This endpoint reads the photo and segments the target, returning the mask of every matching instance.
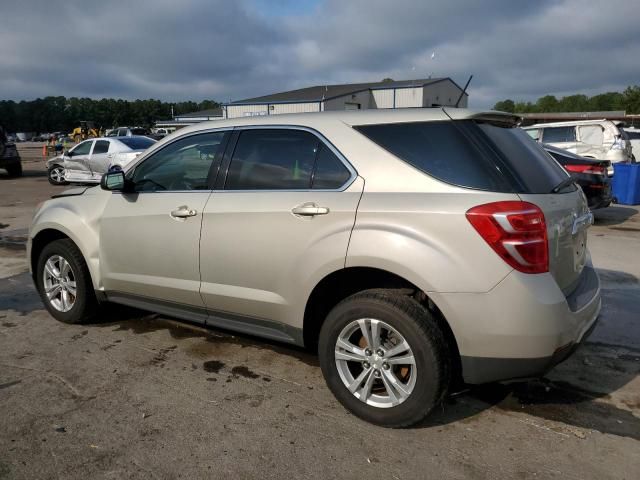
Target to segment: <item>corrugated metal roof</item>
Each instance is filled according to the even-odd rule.
[[[427,85],[449,80],[461,90],[460,86],[447,77],[441,78],[420,79],[384,82],[374,82],[353,84],[321,85],[283,92],[231,102],[227,105],[239,105],[273,103],[300,102],[316,102],[330,99],[367,90],[400,88],[421,87]]]

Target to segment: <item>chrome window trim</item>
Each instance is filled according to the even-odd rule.
[[[238,193],[269,193],[284,192],[288,193],[297,192],[342,192],[348,189],[358,177],[358,173],[355,169],[342,153],[320,132],[310,127],[297,125],[266,124],[268,125],[254,125],[230,126],[214,128],[209,128],[185,134],[176,138],[157,149],[139,158],[127,168],[126,174],[135,170],[139,164],[176,142],[191,136],[210,133],[263,129],[262,130],[282,129],[307,131],[318,138],[340,161],[349,172],[350,176],[341,187],[334,189],[260,189],[237,190],[217,189],[195,190],[166,190],[158,191],[136,192],[136,194],[167,193],[192,193],[196,192],[219,193],[225,193],[229,192]]]

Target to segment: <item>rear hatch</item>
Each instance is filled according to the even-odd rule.
[[[477,124],[495,148],[510,173],[510,183],[514,185],[514,190],[522,200],[538,206],[544,214],[547,230],[549,262],[549,271],[566,297],[573,292],[577,286],[587,258],[587,230],[593,218],[589,210],[586,198],[582,190],[572,183],[569,174],[520,128],[506,128],[485,122]]]
[[[451,120],[353,126],[361,133],[399,158],[438,180],[468,189],[515,194],[523,202],[498,202],[473,208],[467,212],[467,217],[479,233],[504,260],[518,270],[529,273],[549,272],[565,295],[571,294],[577,285],[586,260],[586,230],[592,221],[584,195],[564,169],[544,151],[542,147],[517,125],[519,117],[495,112],[471,114],[464,110],[442,109]],[[490,216],[489,223],[494,224],[482,232],[481,222],[471,219],[469,214]],[[545,242],[540,216],[526,202],[544,215],[548,252],[540,251],[540,242]]]

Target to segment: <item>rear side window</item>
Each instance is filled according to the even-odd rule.
[[[156,141],[147,137],[125,137],[117,139],[128,147],[133,150],[143,150],[148,148],[156,142]]]
[[[338,189],[347,182],[351,175],[345,166],[329,148],[325,145],[321,144],[317,157],[316,167],[313,174],[312,185],[312,189]]]
[[[548,127],[543,129],[543,134],[542,141],[545,143],[552,143],[575,142],[576,139],[575,128],[576,127],[570,126],[564,127]]]
[[[109,141],[101,140],[97,140],[95,144],[93,151],[93,154],[103,154],[108,152],[110,143]]]
[[[441,122],[424,122],[359,126],[354,128],[396,156],[420,170],[442,181],[462,187],[499,192],[534,193],[548,193],[567,176],[559,165],[551,159],[529,135],[519,128],[507,128],[469,120]]]
[[[228,172],[225,189],[230,190],[294,190],[321,189],[340,189],[350,177],[351,173],[337,157],[318,137],[307,131],[288,129],[254,129],[241,132],[232,157]]]

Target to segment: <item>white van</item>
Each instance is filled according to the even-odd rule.
[[[540,142],[564,149],[583,157],[609,160],[613,163],[631,161],[633,157],[631,144],[627,137],[614,121],[602,119],[604,120],[594,120],[559,122],[532,125],[524,128],[531,137]]]

